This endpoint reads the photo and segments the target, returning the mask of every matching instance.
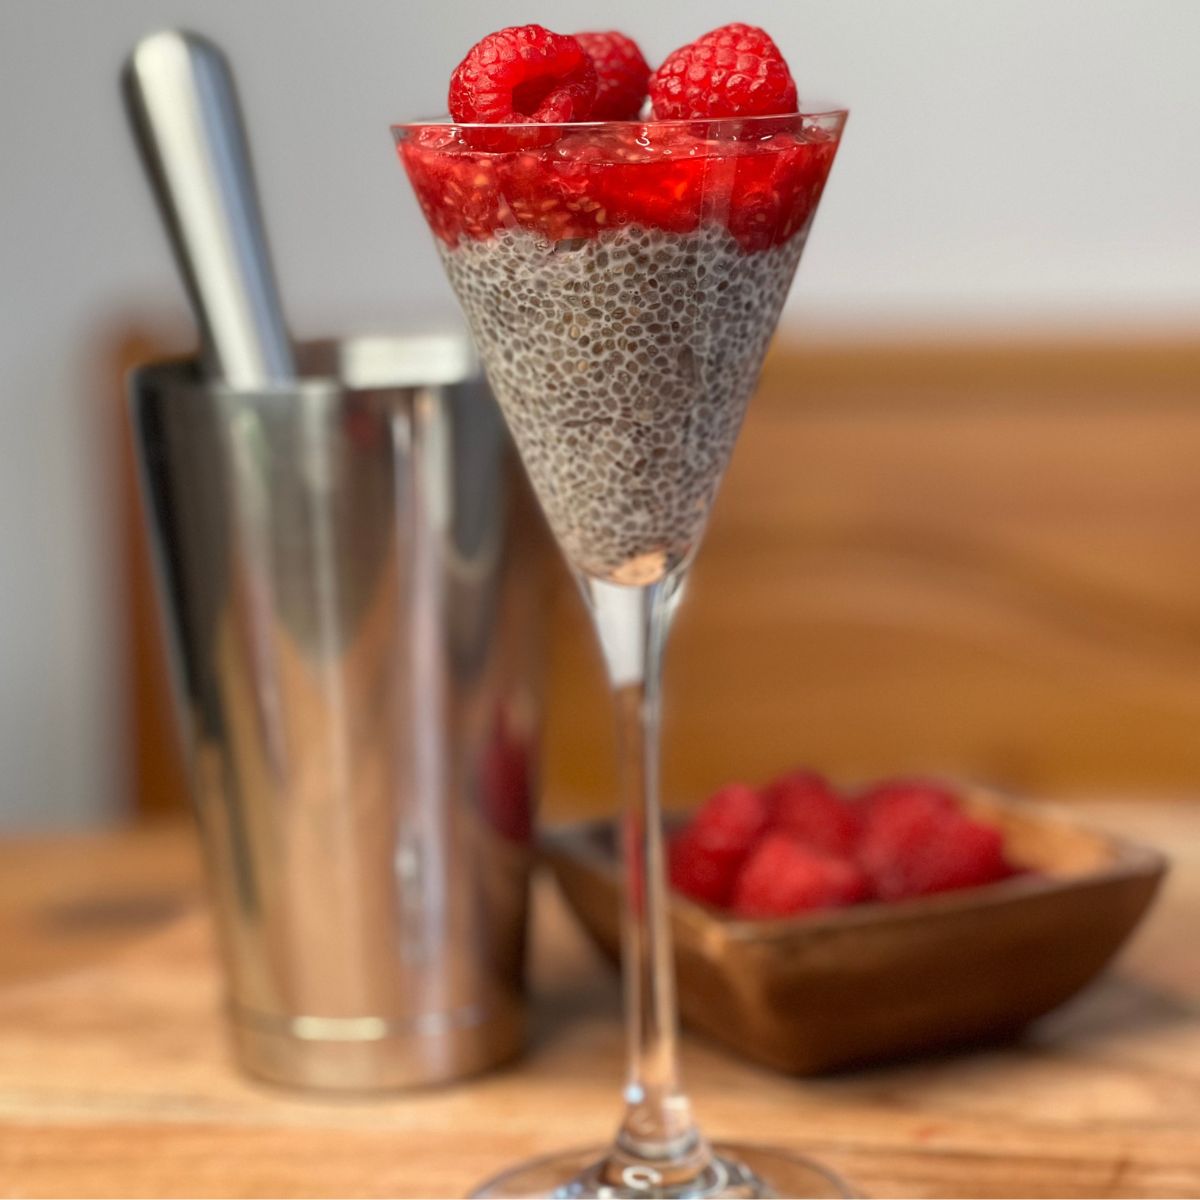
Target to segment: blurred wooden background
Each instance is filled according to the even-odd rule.
[[[1053,345],[1016,342],[948,347],[778,348],[768,365],[718,504],[669,650],[664,773],[668,802],[687,805],[729,778],[757,780],[795,764],[813,765],[845,780],[898,771],[957,771],[1025,791],[1064,794],[1195,790],[1200,780],[1200,342]],[[550,811],[565,809],[564,796],[597,811],[610,804],[612,747],[598,662],[573,596],[562,596],[556,612],[546,763]]]
[[[779,346],[767,366],[680,615],[668,658],[665,776],[668,803],[685,806],[732,777],[756,780],[801,763],[850,779],[900,771],[953,771],[1037,794],[1076,795],[1196,791],[1200,778],[1200,341],[831,347]],[[608,810],[613,786],[611,726],[597,653],[575,594],[564,584],[553,609],[545,772],[548,815]],[[164,700],[136,516],[130,503],[131,748],[142,812],[178,804],[180,776],[162,726]],[[132,335],[121,342],[120,360],[145,354],[147,340]]]

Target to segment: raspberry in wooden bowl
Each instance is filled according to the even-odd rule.
[[[1166,869],[1165,859],[1156,851],[1086,828],[1060,812],[978,790],[904,781],[867,789],[850,799],[823,795],[824,780],[804,772],[759,791],[734,785],[711,798],[694,820],[677,825],[671,838],[672,925],[680,1007],[684,1022],[756,1061],[791,1073],[808,1074],[996,1040],[1011,1035],[1076,994],[1105,967],[1147,911]],[[563,828],[548,836],[545,852],[568,902],[598,945],[615,959],[619,942],[619,869],[612,822],[598,821]]]

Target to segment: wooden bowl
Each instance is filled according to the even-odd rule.
[[[681,1016],[686,1024],[767,1065],[791,1073],[808,1074],[1006,1037],[1073,996],[1105,966],[1144,915],[1165,872],[1165,858],[1154,850],[1090,830],[1046,808],[974,792],[963,806],[1003,828],[1009,859],[1036,872],[994,884],[902,902],[874,903],[780,920],[748,921],[725,916],[680,896],[672,896],[671,914]],[[565,896],[595,941],[615,961],[619,948],[618,871],[612,822],[588,822],[551,832],[544,850]]]

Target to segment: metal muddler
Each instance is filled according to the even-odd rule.
[[[462,335],[359,339],[297,347],[295,366],[269,267],[227,70],[214,47],[188,35],[159,34],[138,45],[125,72],[126,97],[207,344],[201,359],[143,367],[131,379],[132,415],[216,917],[225,959],[234,1038],[241,1064],[256,1075],[304,1087],[368,1090],[454,1079],[511,1057],[522,1046],[524,953],[534,760],[538,731],[538,624],[549,545],[496,408]]]
[[[233,77],[224,55],[211,41],[192,33],[168,30],[145,36],[130,54],[122,74],[122,90],[131,127],[199,328],[207,377],[231,388],[248,390],[293,384],[296,372],[255,185],[251,161]]]

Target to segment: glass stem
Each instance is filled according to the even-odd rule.
[[[680,1087],[675,989],[659,787],[660,709],[663,651],[681,580],[678,574],[646,586],[628,587],[588,580],[583,583],[601,643],[615,701],[623,799],[622,842],[624,868],[622,951],[628,1049],[628,1074],[625,1092],[626,1109],[609,1165],[611,1181],[640,1189],[677,1186],[697,1176],[710,1162],[710,1153],[693,1120],[689,1104]]]

